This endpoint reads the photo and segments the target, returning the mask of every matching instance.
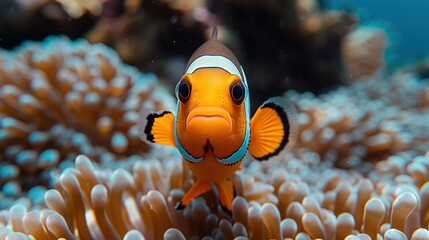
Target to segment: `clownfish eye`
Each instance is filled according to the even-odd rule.
[[[189,82],[185,79],[182,79],[178,84],[177,89],[177,95],[179,99],[182,103],[186,103],[188,101],[191,94],[191,86]]]
[[[230,93],[231,97],[234,102],[234,103],[238,105],[242,103],[244,99],[245,90],[243,85],[241,81],[236,81],[238,82],[233,83],[230,88]]]

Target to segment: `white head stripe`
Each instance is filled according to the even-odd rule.
[[[186,72],[186,74],[192,73],[198,69],[203,68],[211,68],[215,67],[220,68],[230,73],[230,74],[234,74],[242,78],[243,80],[243,76],[240,73],[240,72],[233,62],[227,58],[223,56],[217,55],[204,55],[196,59],[191,63]]]

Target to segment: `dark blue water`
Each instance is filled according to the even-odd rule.
[[[383,20],[389,22],[391,31],[394,35],[392,52],[396,54],[392,60],[396,63],[403,63],[425,57],[429,57],[429,0],[327,0],[328,7],[336,8],[345,9],[343,8],[356,9],[361,18],[363,23],[367,22]]]

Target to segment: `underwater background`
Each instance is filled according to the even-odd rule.
[[[364,0],[359,1],[345,0],[331,0],[325,2],[329,8],[338,9],[347,9],[359,15],[362,22],[382,21],[389,26],[391,37],[393,41],[394,49],[393,53],[396,58],[393,59],[396,64],[403,64],[420,60],[426,57],[429,50],[428,41],[429,43],[429,36],[427,23],[427,13],[429,10],[429,2],[424,0],[419,0],[411,2],[407,1],[394,1],[382,0],[378,1]]]
[[[350,239],[429,239],[429,32],[428,23],[429,2],[422,0],[407,1],[289,0],[232,0],[226,1],[192,0],[0,0],[0,239]],[[248,79],[253,112],[268,97],[282,95],[288,97],[297,109],[298,134],[290,151],[267,161],[259,162],[247,156],[241,169],[232,178],[237,194],[230,217],[220,208],[215,191],[208,192],[180,211],[174,208],[195,180],[175,149],[151,145],[140,140],[141,132],[138,124],[145,113],[142,109],[167,110],[175,107],[174,86],[182,75],[189,57],[209,36],[214,25],[219,27],[219,39],[234,52],[242,64]]]

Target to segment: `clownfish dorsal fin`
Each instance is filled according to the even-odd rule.
[[[217,26],[213,26],[213,29],[211,39],[213,39],[217,40],[218,34],[218,30]]]
[[[296,117],[297,113],[293,104],[284,97],[272,97],[264,102],[258,109],[251,120],[250,127],[250,141],[248,151],[254,158],[261,161],[269,159],[271,157],[278,155],[282,150],[291,148],[297,137],[297,128]]]
[[[169,146],[176,146],[174,135],[174,121],[175,117],[171,112],[167,111],[160,113],[153,113],[146,115],[143,110],[140,113],[139,132],[140,137],[143,141],[161,144]]]

